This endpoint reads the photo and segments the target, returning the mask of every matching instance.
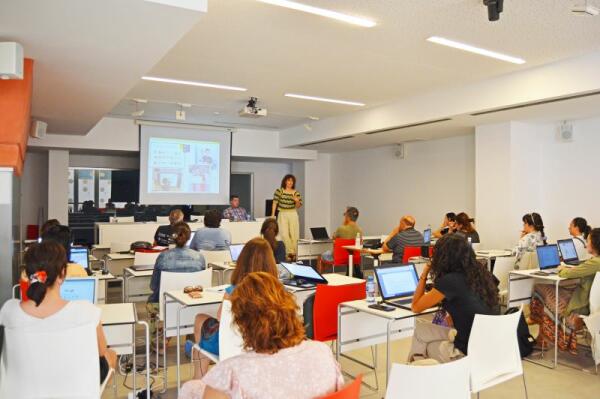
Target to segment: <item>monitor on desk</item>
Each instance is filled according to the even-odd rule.
[[[71,246],[70,251],[70,257],[69,261],[72,263],[78,264],[82,266],[87,269],[89,268],[89,253],[88,248],[84,247],[75,246]]]
[[[80,300],[84,300],[94,304],[97,299],[97,279],[93,277],[88,277],[86,278],[69,278],[65,279],[60,288],[60,297],[68,301]]]

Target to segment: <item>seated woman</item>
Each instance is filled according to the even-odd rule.
[[[544,224],[541,215],[537,213],[530,213],[522,216],[523,228],[518,245],[516,249],[516,264],[519,265],[524,254],[528,252],[535,252],[538,245],[547,245],[547,239],[544,233]]]
[[[83,301],[66,301],[60,297],[60,288],[66,277],[67,269],[67,261],[66,252],[62,245],[52,240],[46,240],[41,243],[31,245],[25,254],[24,260],[25,264],[24,271],[28,280],[28,287],[26,291],[27,300],[12,299],[5,302],[0,311],[0,325],[14,329],[32,330],[49,329],[66,329],[88,323],[92,323],[97,326],[96,332],[100,366],[100,381],[104,381],[110,368],[116,368],[116,353],[107,347],[106,341],[100,321],[100,309],[89,302]],[[9,341],[5,345],[12,345]]]
[[[439,304],[450,316],[448,323],[452,328],[426,322],[417,322],[408,361],[432,359],[442,363],[448,362],[466,355],[469,338],[475,314],[499,314],[498,290],[492,274],[477,260],[474,252],[466,240],[458,235],[450,234],[441,238],[435,245],[435,255],[431,264],[426,266],[420,278],[412,303],[412,311],[421,312]],[[425,286],[430,270],[434,287],[425,294]]]
[[[261,228],[260,232],[262,236],[270,245],[273,251],[276,263],[279,264],[286,261],[286,250],[283,241],[278,241],[277,238],[279,231],[277,220],[273,218],[267,218],[264,222]]]
[[[234,270],[231,277],[231,285],[225,291],[224,299],[228,299],[236,286],[248,273],[260,271],[269,273],[277,278],[278,273],[272,249],[269,243],[265,240],[261,238],[254,238],[245,244],[239,256]],[[206,314],[200,314],[196,315],[194,328],[194,338],[201,348],[216,355],[219,355],[219,319],[222,308],[219,308],[216,319]],[[210,361],[207,357],[200,355],[200,362],[194,362],[195,368],[195,378],[200,378],[206,373]],[[186,341],[186,353],[190,355],[193,344],[191,341]]]
[[[87,277],[88,274],[83,266],[75,263],[70,263],[70,254],[72,242],[72,234],[71,229],[67,226],[57,225],[46,228],[42,235],[42,241],[54,241],[60,244],[65,249],[67,260],[67,264],[66,277]]]
[[[478,233],[473,226],[474,219],[470,218],[466,213],[462,212],[456,216],[456,231],[455,233],[466,238],[468,240],[473,244],[480,243],[480,238]]]
[[[558,268],[560,277],[580,280],[575,284],[566,286],[560,285],[558,293],[558,318],[554,316],[556,305],[555,284],[535,284],[531,305],[531,314],[529,320],[530,324],[540,324],[540,332],[537,339],[538,345],[543,346],[547,343],[554,343],[555,322],[559,324],[558,345],[561,350],[568,350],[575,354],[577,350],[577,341],[576,332],[581,326],[581,319],[578,315],[589,315],[589,297],[591,288],[596,272],[600,272],[600,228],[591,229],[587,242],[587,248],[592,257],[578,266],[573,267],[562,265]]]
[[[185,247],[185,245],[190,238],[191,232],[189,225],[183,221],[172,225],[172,238],[176,247],[170,250],[160,253],[156,261],[151,278],[150,287],[152,293],[149,297],[146,306],[148,313],[150,328],[150,336],[155,340],[159,311],[159,298],[161,275],[162,271],[171,272],[197,272],[205,269],[205,260],[202,254],[198,252]],[[156,349],[155,342],[150,347]]]
[[[291,399],[313,399],[333,392],[344,386],[340,368],[327,344],[305,340],[303,325],[297,314],[297,306],[294,298],[271,273],[257,272],[248,274],[238,284],[231,297],[233,322],[237,325],[242,336],[246,353],[220,362],[201,380],[193,380],[184,384],[179,399],[239,398],[244,399],[282,398]]]
[[[433,237],[440,238],[444,235],[455,230],[456,213],[452,212],[448,212],[444,217],[443,221],[439,229],[433,232]]]
[[[231,244],[232,239],[229,231],[220,227],[221,223],[221,214],[217,209],[212,209],[205,214],[204,221],[205,227],[197,230],[190,244],[190,248],[197,251],[202,250],[207,250],[211,251],[216,250],[227,250]]]
[[[592,228],[590,227],[585,219],[581,217],[575,217],[571,222],[569,226],[569,233],[572,237],[577,252],[578,258],[582,261],[589,259],[590,255],[587,249],[587,240],[590,232]]]

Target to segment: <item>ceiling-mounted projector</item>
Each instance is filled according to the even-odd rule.
[[[259,108],[257,105],[258,98],[254,97],[250,97],[248,104],[239,111],[239,116],[243,117],[254,118],[264,117],[267,116],[267,109],[263,108]]]
[[[23,68],[24,63],[23,50],[22,46],[18,43],[14,42],[0,42],[0,79],[6,80],[11,79],[23,79],[24,75]]]

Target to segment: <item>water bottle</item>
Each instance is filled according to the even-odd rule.
[[[357,233],[355,239],[355,247],[359,247],[360,249],[361,245],[361,240],[360,233]]]
[[[371,275],[367,277],[366,288],[366,301],[369,303],[374,303],[375,301],[375,283],[374,279],[372,275]]]

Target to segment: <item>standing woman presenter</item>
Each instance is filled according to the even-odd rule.
[[[299,221],[297,209],[303,205],[301,194],[295,190],[296,179],[294,175],[288,174],[282,180],[281,187],[276,190],[274,194],[271,216],[274,217],[277,209],[279,211],[277,220],[279,225],[280,235],[285,245],[287,252],[287,257],[291,260],[295,260],[299,235]]]

